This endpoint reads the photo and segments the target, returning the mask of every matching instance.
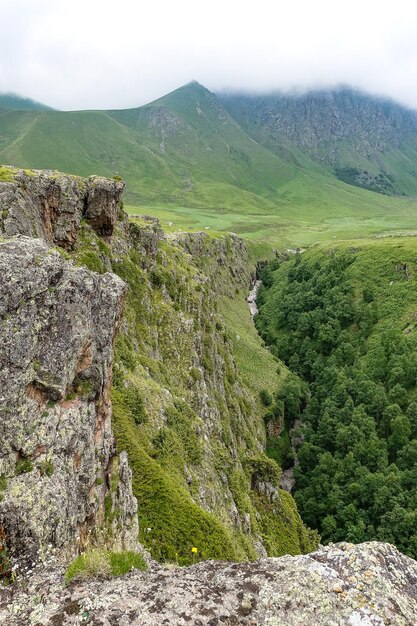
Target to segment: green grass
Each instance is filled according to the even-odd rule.
[[[140,541],[152,552],[152,556],[157,559],[175,561],[182,565],[192,563],[194,559],[191,550],[194,546],[198,548],[200,559],[213,558],[227,560],[242,559],[245,555],[236,549],[231,533],[211,514],[203,510],[194,503],[187,491],[176,478],[149,456],[136,434],[131,414],[126,406],[123,394],[113,391],[113,410],[114,430],[119,450],[127,450],[129,457],[129,461],[133,474],[133,490],[139,502]]]
[[[32,111],[37,110],[53,110],[48,106],[28,98],[24,98],[16,94],[12,93],[7,93],[5,94],[0,94],[0,110],[4,109],[7,110],[28,110]]]
[[[14,179],[15,175],[17,171],[15,168],[0,166],[0,182],[12,182]]]
[[[302,522],[295,503],[291,495],[283,490],[279,490],[279,499],[273,503],[267,502],[255,493],[252,497],[257,509],[261,511],[260,520],[260,532],[264,542],[268,555],[275,557],[283,556],[287,554],[294,555],[307,553],[317,548],[319,538],[317,533],[306,528]],[[288,531],[288,526],[294,531],[290,533]]]
[[[254,393],[255,397],[259,398],[259,392],[263,389],[267,389],[271,394],[277,390],[287,376],[287,368],[266,349],[262,340],[259,336],[251,319],[248,305],[242,296],[233,298],[222,297],[219,301],[219,311],[224,319],[232,346],[234,355],[244,382]]]
[[[135,570],[145,571],[148,568],[141,554],[131,551],[112,552],[99,549],[90,549],[77,557],[68,567],[65,573],[65,583],[68,584],[75,581],[80,581],[91,578],[107,578],[121,576]]]
[[[70,112],[44,111],[0,111],[0,161],[21,167],[58,169],[80,175],[99,174],[109,176],[117,175],[126,180],[126,204],[133,215],[146,213],[159,217],[165,229],[199,230],[208,228],[212,232],[234,232],[251,241],[262,241],[281,248],[310,245],[321,241],[414,230],[417,201],[412,198],[388,197],[340,182],[329,170],[298,150],[297,157],[286,160],[255,141],[230,118],[211,93],[195,83],[178,90],[156,102],[141,108],[122,111],[92,111]],[[417,155],[408,147],[408,170],[417,160]],[[385,156],[394,163],[394,156]]]
[[[410,198],[391,198],[344,184],[331,181],[326,185],[319,179],[306,175],[310,180],[301,177],[285,186],[283,190],[284,198],[279,206],[270,205],[260,210],[261,203],[255,208],[247,202],[243,201],[240,207],[229,206],[221,210],[211,207],[209,202],[204,208],[176,205],[146,204],[142,206],[127,205],[126,209],[131,215],[140,214],[148,214],[159,218],[164,229],[168,231],[182,230],[187,231],[204,230],[216,234],[233,232],[254,243],[267,243],[273,247],[284,248],[306,247],[320,242],[345,240],[382,234],[391,235],[402,233],[417,233],[415,222],[417,202]],[[341,194],[340,186],[344,187]]]

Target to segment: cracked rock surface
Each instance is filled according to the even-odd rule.
[[[149,572],[134,572],[122,578],[78,583],[64,589],[59,572],[55,570],[32,576],[27,587],[13,593],[7,590],[0,592],[0,623],[10,626],[34,626],[88,624],[92,626],[284,626],[414,626],[417,622],[417,562],[399,553],[392,545],[373,542],[355,546],[351,544],[336,544],[309,555],[264,559],[251,563],[203,562],[188,568],[166,568],[153,564]]]
[[[14,181],[0,183],[0,235],[11,236],[19,234],[41,239],[69,250],[73,249],[76,242],[81,220],[85,218],[100,236],[111,236],[118,215],[121,196],[125,186],[123,182],[96,176],[91,176],[87,179],[47,170],[31,171],[20,170],[14,176]]]
[[[116,469],[114,443],[111,425],[110,387],[114,337],[121,315],[126,284],[114,274],[100,275],[72,264],[41,240],[19,236],[0,241],[0,401],[0,522],[10,554],[22,561],[37,561],[51,545],[70,554],[83,548],[104,523],[104,502],[113,470],[121,473],[119,485],[127,488],[125,513],[127,526],[132,529],[132,544],[137,540],[136,502],[129,492],[130,479],[125,458]],[[124,521],[120,527],[126,532]]]

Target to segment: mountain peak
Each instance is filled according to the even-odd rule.
[[[192,80],[155,101],[158,103],[167,99],[170,99],[177,96],[181,96],[181,97],[185,95],[193,97],[193,96],[204,97],[214,97],[214,94],[207,89],[204,85],[195,80]]]

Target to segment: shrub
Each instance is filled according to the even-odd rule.
[[[149,419],[144,406],[144,402],[140,392],[136,387],[128,387],[124,392],[124,402],[126,406],[133,416],[134,420],[136,424],[142,424],[148,422],[148,418]]]
[[[91,578],[109,578],[112,576],[121,576],[135,569],[143,571],[147,569],[147,565],[141,555],[132,551],[110,552],[99,549],[91,549],[80,555],[70,564],[65,573],[65,580],[66,585],[75,580],[81,580]]]
[[[261,401],[264,406],[270,406],[272,403],[272,397],[268,390],[267,389],[263,389],[259,392],[259,396]]]

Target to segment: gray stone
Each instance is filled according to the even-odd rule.
[[[173,626],[320,626],[414,626],[417,622],[417,563],[399,553],[393,546],[374,542],[355,546],[351,544],[337,544],[305,556],[263,559],[252,563],[203,562],[188,568],[166,568],[155,565],[146,573],[135,572],[119,579],[82,582],[64,590],[57,570],[32,576],[28,587],[11,595],[7,590],[0,592],[0,622],[11,626],[89,623],[98,626],[118,625],[131,626],[158,626],[165,624]],[[39,603],[39,588],[44,594]]]
[[[111,237],[119,210],[120,200],[124,187],[124,182],[93,176],[86,179],[50,171],[28,171],[20,170],[15,174],[13,182],[0,182],[0,232],[7,236],[13,236],[19,234],[41,239],[69,250],[74,248],[82,217],[86,219],[98,234]]]
[[[121,316],[125,287],[123,281],[113,274],[98,275],[84,268],[76,267],[42,241],[25,237],[0,241],[0,474],[6,481],[0,504],[0,526],[4,529],[10,554],[20,560],[35,560],[42,557],[49,544],[67,553],[74,553],[91,543],[104,521],[104,499],[107,492],[115,453],[111,422],[110,386],[114,336]],[[136,534],[133,541],[120,539],[120,543],[135,544],[137,532],[136,507],[128,485],[130,476],[125,457],[120,462],[120,492],[128,494],[123,510],[128,527]]]

